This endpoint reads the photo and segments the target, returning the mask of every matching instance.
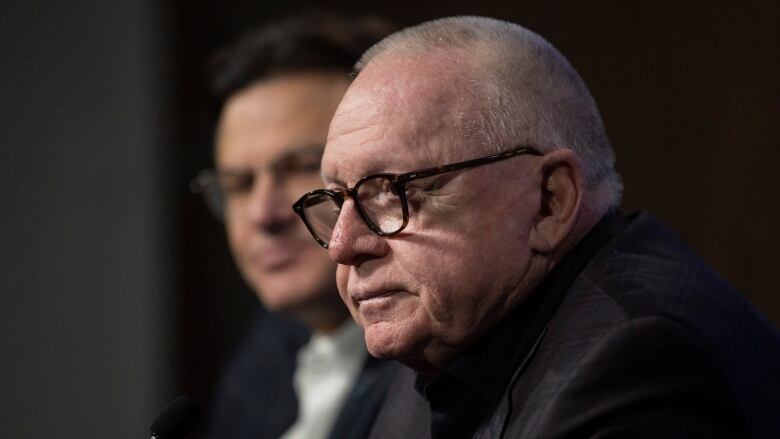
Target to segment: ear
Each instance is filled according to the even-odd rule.
[[[540,163],[542,176],[540,188],[541,194],[540,207],[530,237],[530,247],[539,253],[548,254],[556,251],[571,233],[576,223],[584,192],[583,166],[581,160],[576,153],[569,149],[560,149],[544,154]]]

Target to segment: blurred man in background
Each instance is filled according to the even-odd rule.
[[[260,312],[227,369],[216,394],[207,436],[215,438],[365,438],[396,366],[368,357],[361,330],[351,319],[338,294],[335,282],[335,265],[310,236],[290,207],[298,195],[320,185],[319,166],[330,120],[350,81],[348,73],[360,54],[387,33],[390,27],[380,20],[365,18],[352,20],[322,15],[312,15],[276,23],[248,34],[216,57],[213,86],[221,110],[215,138],[215,171],[203,171],[193,183],[225,223],[231,251],[242,276],[270,312]]]

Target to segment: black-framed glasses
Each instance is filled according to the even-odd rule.
[[[531,147],[523,146],[504,152],[484,157],[399,174],[385,173],[371,175],[361,178],[354,187],[339,191],[324,189],[314,190],[304,195],[293,204],[293,209],[301,218],[316,241],[327,249],[344,202],[348,196],[353,199],[359,216],[371,231],[381,236],[389,236],[399,233],[407,226],[409,218],[409,204],[407,192],[407,184],[413,181],[455,171],[487,164],[526,154],[541,156],[541,152]]]

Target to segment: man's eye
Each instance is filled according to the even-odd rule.
[[[381,191],[383,194],[392,195],[398,195],[398,191],[396,185],[394,185],[391,181],[387,180],[382,180]]]
[[[220,186],[226,195],[239,194],[251,191],[254,180],[254,175],[250,173],[228,173],[226,174],[220,175]]]
[[[423,205],[429,206],[425,208],[425,210],[447,202],[445,201],[452,192],[447,185],[452,180],[454,176],[445,174],[421,179],[409,183],[406,188],[406,193],[409,207],[413,211],[419,211]]]
[[[407,185],[407,196],[412,197],[419,197],[427,195],[434,195],[436,191],[440,188],[440,185],[436,184],[435,180],[431,179],[426,181],[426,180],[415,182],[412,184]]]

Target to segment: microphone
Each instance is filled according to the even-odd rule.
[[[155,420],[150,427],[152,439],[184,439],[200,419],[201,413],[200,409],[193,399],[185,395],[181,395],[172,401]]]

